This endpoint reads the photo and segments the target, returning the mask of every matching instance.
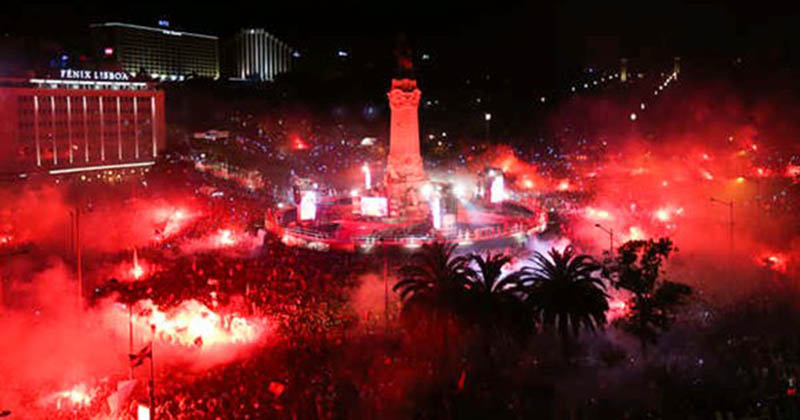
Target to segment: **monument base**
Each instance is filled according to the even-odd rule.
[[[421,189],[427,181],[427,177],[422,166],[422,162],[420,156],[412,157],[407,156],[403,159],[393,159],[391,155],[387,169],[386,183],[389,202],[389,212],[391,217],[401,217],[411,219],[423,219],[428,217],[428,205],[421,194]]]

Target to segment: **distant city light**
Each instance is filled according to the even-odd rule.
[[[543,95],[541,98],[540,96],[540,101],[541,103],[545,103],[546,99]]]
[[[337,53],[338,56],[341,57],[348,57],[348,52],[344,50],[339,50]]]
[[[635,113],[631,113],[630,116],[630,120],[632,121],[636,121],[637,119],[637,114]]]
[[[492,114],[490,113],[485,113],[485,116],[484,114],[485,121],[490,121],[492,118]]]
[[[169,27],[170,25],[169,21],[167,20],[165,20],[161,19],[163,20],[158,20],[158,25],[162,27]]]
[[[640,105],[640,109],[643,110],[645,110],[646,107],[645,103],[642,102]]]
[[[426,61],[430,59],[430,55],[428,54],[422,54],[422,60]]]
[[[301,55],[299,51],[295,51],[292,53],[292,57],[296,58],[300,58],[301,56]]]
[[[104,50],[104,55],[109,56],[113,55],[114,53],[114,49],[111,47],[105,47]]]

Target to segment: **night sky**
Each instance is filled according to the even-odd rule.
[[[785,65],[793,61],[796,40],[800,39],[798,6],[768,7],[752,3],[656,3],[652,2],[620,3],[593,2],[589,5],[576,2],[497,4],[493,2],[468,6],[468,2],[405,2],[342,3],[322,5],[306,2],[262,2],[257,5],[227,2],[216,5],[158,4],[106,2],[96,5],[15,5],[0,18],[0,24],[5,34],[47,37],[67,43],[86,35],[88,23],[111,20],[152,25],[160,18],[168,18],[173,28],[218,35],[223,38],[240,27],[254,26],[263,27],[308,54],[327,54],[341,48],[349,50],[353,60],[391,60],[391,51],[400,32],[406,34],[415,50],[430,52],[441,64],[465,73],[476,72],[500,73],[516,79],[534,77],[546,82],[556,82],[586,66],[614,66],[620,56],[627,56],[644,64],[664,62],[677,55],[688,58],[730,59],[744,54],[765,54]]]

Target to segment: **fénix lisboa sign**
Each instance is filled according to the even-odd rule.
[[[130,79],[130,75],[126,72],[114,71],[101,71],[85,70],[63,69],[59,71],[62,79],[84,80],[99,81],[127,81]]]

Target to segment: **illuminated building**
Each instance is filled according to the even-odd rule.
[[[279,74],[290,71],[296,53],[291,47],[263,29],[242,29],[233,36],[224,49],[225,64],[223,69],[226,76],[234,80],[271,81]]]
[[[95,170],[133,168],[151,166],[165,147],[164,93],[146,82],[136,82],[125,72],[68,69],[47,77],[28,79],[0,79],[0,132],[4,135],[0,165],[0,173],[47,172],[54,175]]]
[[[157,79],[179,81],[190,75],[215,79],[219,77],[219,65],[218,40],[216,36],[171,30],[166,27],[157,28],[116,22],[90,24],[90,31],[94,50],[103,58],[114,58],[127,73],[135,74],[144,73]]]

